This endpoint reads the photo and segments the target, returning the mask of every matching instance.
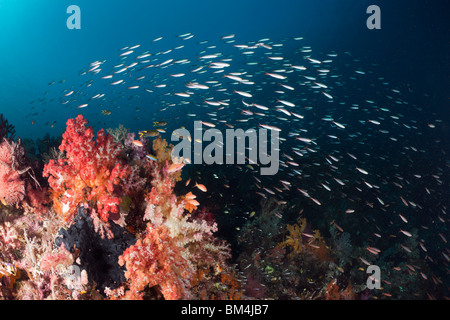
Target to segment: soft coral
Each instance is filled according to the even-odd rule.
[[[98,213],[101,219],[106,222],[110,213],[117,213],[119,209],[119,198],[120,192],[116,190],[129,174],[129,166],[121,162],[118,157],[123,147],[120,143],[113,142],[113,137],[105,133],[103,129],[98,132],[96,142],[94,140],[94,133],[92,127],[86,127],[88,121],[80,115],[67,121],[67,129],[63,136],[63,140],[59,148],[66,153],[66,158],[57,161],[51,160],[44,168],[43,176],[48,178],[49,184],[53,191],[53,198],[56,207],[65,217],[67,221],[72,219],[78,205],[83,201],[91,201],[97,204]]]
[[[21,172],[15,168],[14,163],[14,154],[12,145],[14,142],[9,142],[5,139],[0,145],[0,199],[3,204],[13,205],[18,203],[24,198],[25,192],[25,183],[21,176]]]

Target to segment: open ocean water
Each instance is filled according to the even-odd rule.
[[[94,1],[0,0],[0,111],[3,121],[0,128],[5,155],[10,146],[17,146],[12,160],[0,152],[1,283],[1,299],[97,299],[101,298],[196,299],[351,299],[408,300],[449,299],[449,150],[449,1],[302,1]],[[109,161],[88,152],[78,140],[68,140],[65,149],[60,146],[69,121],[81,114],[96,133],[102,129],[114,135],[120,148],[115,161],[135,174],[133,187],[125,187],[131,177],[108,180],[112,170],[94,172],[95,179],[81,174],[81,163],[91,169],[82,153],[100,161],[95,170]],[[183,163],[151,148],[163,139],[176,146],[183,139]],[[67,268],[78,270],[85,281],[77,286],[67,285]],[[43,284],[53,281],[67,289],[42,289]],[[26,217],[40,221],[30,230]],[[139,261],[148,278],[139,278]],[[56,254],[71,256],[59,264]],[[239,139],[226,139],[232,130]],[[39,190],[40,198],[27,194]],[[142,238],[148,246],[138,247]],[[12,183],[17,180],[18,194]],[[172,150],[163,146],[161,152]]]

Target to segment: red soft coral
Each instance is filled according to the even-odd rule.
[[[63,136],[63,140],[59,148],[66,153],[66,159],[51,160],[44,168],[43,176],[48,178],[49,184],[53,191],[53,197],[56,209],[65,216],[66,221],[71,220],[79,204],[84,201],[91,201],[97,204],[97,211],[101,219],[106,222],[110,213],[117,213],[119,209],[119,190],[121,183],[129,176],[130,169],[128,165],[121,163],[118,157],[123,147],[120,143],[115,143],[112,136],[105,134],[103,128],[98,132],[96,142],[94,140],[94,132],[92,127],[86,127],[88,122],[81,114],[74,119],[68,119],[67,124],[67,129]]]

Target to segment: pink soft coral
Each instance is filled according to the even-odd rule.
[[[23,200],[25,192],[25,182],[21,177],[21,173],[14,168],[14,156],[13,152],[14,148],[12,148],[10,143],[5,139],[0,145],[0,199],[3,204],[13,205],[18,203]]]
[[[72,255],[65,247],[63,242],[61,246],[55,253],[48,253],[44,255],[40,262],[40,266],[42,271],[47,271],[58,266],[59,265],[68,266],[72,265],[74,260]]]

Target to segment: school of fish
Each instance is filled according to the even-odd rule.
[[[236,177],[243,175],[246,182],[244,199],[261,199],[273,197],[293,210],[305,209],[304,213],[316,219],[325,219],[331,214],[330,223],[341,231],[364,236],[360,240],[366,251],[357,261],[362,267],[376,263],[380,256],[395,247],[400,248],[400,255],[411,272],[418,273],[430,283],[441,284],[449,274],[450,252],[448,244],[448,173],[450,162],[445,160],[445,149],[441,138],[435,133],[443,120],[426,114],[423,108],[412,103],[414,92],[400,84],[392,84],[377,73],[377,66],[364,64],[349,52],[315,52],[302,37],[274,40],[267,38],[254,41],[239,41],[238,36],[231,34],[208,41],[198,41],[193,33],[184,33],[171,38],[164,36],[120,48],[114,58],[93,61],[80,71],[80,84],[70,84],[64,80],[51,82],[44,97],[31,102],[37,110],[27,116],[34,121],[44,121],[46,104],[55,103],[74,112],[89,112],[102,118],[99,124],[110,123],[108,117],[131,118],[138,125],[132,129],[148,139],[160,134],[169,141],[172,130],[182,127],[191,128],[194,121],[201,121],[205,130],[212,127],[222,130],[233,128],[264,128],[280,133],[279,172],[273,176],[259,176],[258,163],[223,167],[223,174],[202,178],[201,166],[192,169],[197,188],[213,197],[226,197],[223,190],[237,190]],[[429,266],[428,270],[419,270],[413,260],[419,259]],[[152,123],[164,119],[164,130]],[[411,247],[411,238],[417,239],[418,247]],[[169,170],[179,171],[183,166],[177,165]],[[393,263],[393,273],[402,260]],[[213,189],[211,180],[222,186]],[[246,211],[255,213],[249,206]],[[50,127],[56,122],[48,121]]]

